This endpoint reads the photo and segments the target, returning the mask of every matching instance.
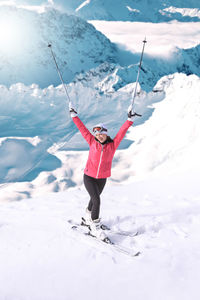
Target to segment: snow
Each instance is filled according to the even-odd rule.
[[[132,12],[141,12],[139,10],[132,8],[128,6],[127,5],[128,10]]]
[[[78,8],[77,7],[75,11],[77,12],[78,11],[86,5],[88,5],[89,4],[91,0],[88,0],[84,1]]]
[[[175,14],[175,13],[179,13],[183,16],[197,17],[200,18],[200,10],[196,8],[192,9],[186,8],[177,8],[172,6],[164,9],[162,10],[168,12]]]
[[[141,250],[141,255],[133,258],[117,252],[109,246],[101,246],[89,238],[79,236],[74,233],[67,224],[67,220],[73,218],[78,221],[88,201],[88,195],[84,189],[41,197],[1,205],[0,216],[0,235],[1,239],[0,252],[0,278],[1,282],[0,293],[2,299],[32,300],[55,299],[93,299],[95,294],[97,299],[112,297],[118,300],[123,297],[128,300],[135,298],[139,300],[147,299],[199,299],[198,291],[200,270],[199,239],[199,227],[200,213],[198,180],[195,181],[195,173],[182,173],[178,176],[165,176],[116,187],[106,187],[102,197],[102,216],[105,223],[114,229],[133,230],[137,229],[140,234],[134,238],[122,237],[115,235],[109,236],[115,241],[134,250]]]
[[[200,117],[200,98],[198,93],[200,82],[199,78],[193,75],[192,75],[187,78],[182,74],[177,74],[173,76],[167,76],[163,78],[158,83],[158,87],[164,83],[164,87],[163,91],[165,95],[164,102],[159,102],[152,105],[154,111],[151,118],[144,125],[131,130],[132,137],[135,142],[129,149],[134,149],[132,153],[131,152],[133,159],[137,155],[137,161],[134,162],[134,172],[144,172],[143,168],[151,170],[161,173],[161,169],[165,173],[194,166],[199,167],[199,160],[195,158],[195,161],[191,160],[191,157],[197,157],[198,150],[200,147],[200,142],[198,128],[199,128],[198,121]],[[194,101],[190,101],[193,94],[194,96]],[[192,83],[192,94],[190,89],[190,87]],[[146,152],[142,150],[146,148]],[[185,147],[188,149],[185,151]]]

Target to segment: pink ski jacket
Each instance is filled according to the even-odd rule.
[[[72,118],[74,123],[75,123],[82,135],[89,145],[90,149],[88,158],[84,172],[87,175],[94,178],[106,178],[111,176],[111,172],[112,160],[115,152],[126,133],[128,129],[134,122],[127,120],[122,126],[117,134],[113,140],[109,139],[106,143],[102,144],[95,139],[95,138],[85,126],[77,116]]]

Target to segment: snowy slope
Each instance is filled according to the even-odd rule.
[[[128,137],[134,140],[134,142],[127,151],[127,155],[130,157],[129,162],[131,166],[128,171],[124,168],[124,177],[127,179],[130,174],[134,177],[147,175],[148,173],[161,174],[168,174],[176,172],[177,170],[182,171],[196,167],[200,170],[200,165],[198,157],[198,153],[200,148],[199,122],[200,118],[200,99],[199,92],[200,78],[193,75],[187,77],[182,74],[175,74],[161,78],[155,88],[159,95],[161,100],[151,106],[153,112],[151,117],[144,125],[132,128]],[[122,165],[126,160],[125,156],[121,155],[118,159]]]
[[[135,0],[127,0],[123,1],[119,0],[89,0],[75,1],[71,0],[66,1],[58,0],[53,0],[52,4],[56,6],[60,6],[68,12],[69,11],[87,20],[102,20],[125,21],[160,22],[167,22],[172,20],[176,20],[184,22],[188,22],[192,21],[194,22],[198,22],[200,18],[200,6],[198,0],[171,0],[165,1],[159,0],[150,0],[152,1],[145,0],[141,1]]]
[[[141,250],[141,255],[133,258],[119,253],[107,245],[100,245],[89,238],[75,235],[67,224],[68,218],[80,219],[88,200],[88,196],[85,190],[68,191],[56,194],[4,204],[0,204],[0,266],[0,298],[10,300],[52,300],[93,299],[102,300],[100,299],[153,300],[158,299],[167,300],[171,299],[194,300],[199,300],[200,255],[199,250],[200,236],[199,231],[200,221],[199,188],[198,179],[195,172],[183,173],[177,176],[163,177],[143,181],[129,185],[114,187],[106,187],[102,197],[102,218],[106,224],[117,230],[127,230],[134,233],[136,229],[140,234],[134,238],[124,237],[113,234],[108,234],[116,243],[128,247],[130,251]]]
[[[64,79],[66,82],[70,82],[76,74],[97,66],[105,61],[112,62],[116,62],[116,50],[114,45],[91,25],[77,17],[64,14],[56,10],[47,9],[42,13],[40,13],[26,9],[18,8],[14,6],[0,6],[0,58],[1,62],[0,83],[8,86],[11,84],[21,82],[28,84],[37,83],[43,88],[51,84],[57,85],[60,83],[51,54],[47,45],[51,43]]]

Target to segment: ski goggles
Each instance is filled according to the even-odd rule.
[[[94,134],[100,133],[99,134],[103,132],[106,133],[107,131],[107,129],[103,127],[94,127],[93,130]]]

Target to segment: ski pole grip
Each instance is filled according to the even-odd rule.
[[[142,115],[137,113],[134,114],[137,116],[142,117]]]
[[[131,117],[133,117],[137,116],[142,117],[142,115],[135,112],[132,114],[131,113]]]

